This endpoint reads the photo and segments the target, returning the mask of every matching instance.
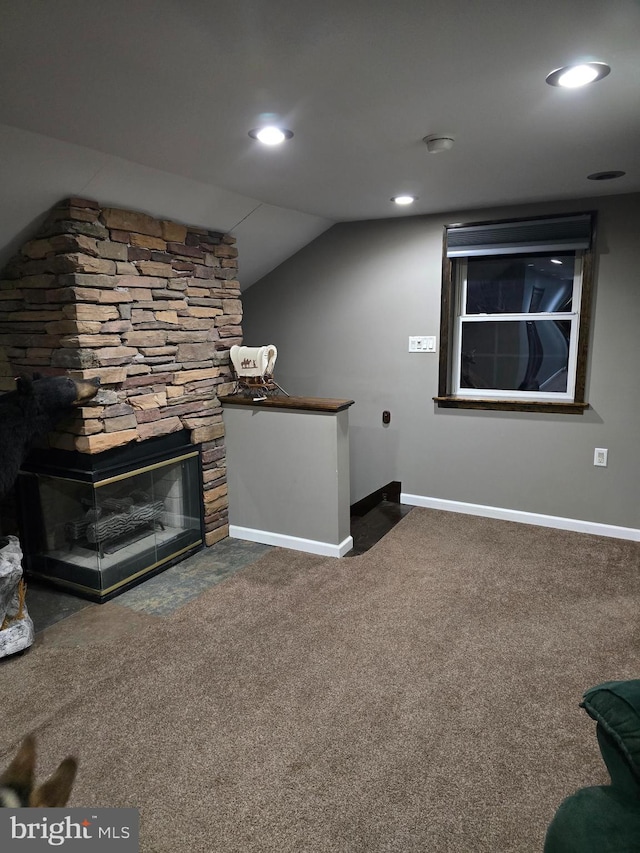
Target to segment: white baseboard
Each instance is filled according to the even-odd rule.
[[[235,538],[286,548],[329,557],[342,557],[353,548],[353,540],[350,535],[337,545],[320,541],[307,539],[234,525],[230,524],[229,529],[229,537]]]
[[[522,523],[635,541],[640,541],[640,529],[541,514],[490,506],[441,499],[425,496],[401,493],[400,502],[405,504],[447,511],[493,518]]]

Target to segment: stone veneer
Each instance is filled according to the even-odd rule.
[[[18,373],[65,374],[78,378],[100,377],[101,386],[97,396],[49,436],[49,446],[91,454],[185,429],[193,444],[202,444],[206,544],[211,545],[228,534],[228,509],[223,421],[219,397],[232,391],[229,347],[242,341],[242,313],[234,236],[157,219],[142,213],[107,207],[86,199],[70,198],[54,207],[34,239],[25,244],[0,275],[0,390],[12,390]]]

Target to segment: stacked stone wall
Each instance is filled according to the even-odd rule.
[[[102,206],[91,200],[70,198],[55,207],[34,239],[28,242],[0,275],[0,390],[13,390],[16,374],[38,372],[44,375],[66,374],[78,378],[100,377],[101,387],[95,399],[75,412],[49,439],[51,447],[91,454],[181,430],[188,430],[191,442],[202,446],[206,542],[212,544],[228,534],[227,494],[223,421],[219,397],[232,391],[229,347],[242,341],[242,312],[234,236],[151,217],[143,213]]]

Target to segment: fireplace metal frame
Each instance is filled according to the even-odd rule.
[[[26,577],[32,576],[95,602],[105,602],[204,548],[204,506],[202,490],[202,466],[200,446],[191,444],[187,430],[165,436],[91,455],[59,450],[34,450],[23,465],[18,481],[18,517]],[[96,493],[96,489],[191,459],[197,467],[196,487],[184,496],[190,517],[198,517],[200,529],[186,528],[168,542],[150,547],[124,559],[116,566],[103,571],[82,567],[47,554],[44,517],[40,499],[40,477],[85,484]]]

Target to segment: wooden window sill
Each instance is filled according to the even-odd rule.
[[[573,414],[582,415],[589,406],[587,402],[551,401],[528,401],[470,398],[464,398],[449,396],[439,396],[433,398],[438,407],[445,408],[462,408],[467,409],[530,412]]]

